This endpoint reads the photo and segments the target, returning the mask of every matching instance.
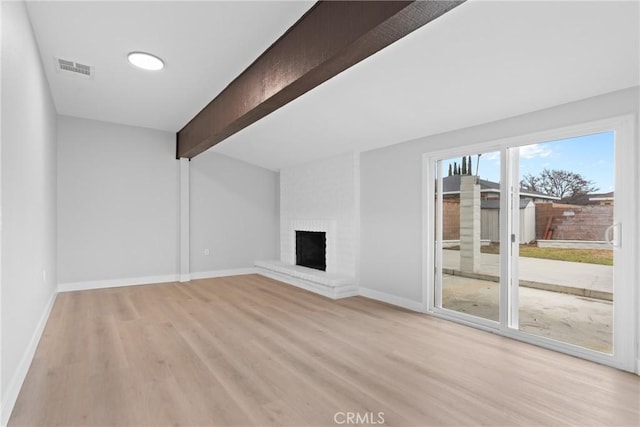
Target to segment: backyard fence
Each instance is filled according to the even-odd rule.
[[[535,203],[523,199],[520,204],[519,218],[520,222],[520,243],[530,243],[539,240],[603,241],[606,230],[613,222],[613,205],[589,205],[585,206],[543,202]],[[499,200],[482,200],[481,205],[481,239],[493,242],[500,242],[500,217]],[[444,199],[443,204],[443,239],[457,241],[460,235],[460,203],[458,199],[448,200]]]
[[[613,224],[613,205],[589,205],[585,206],[551,203],[536,203],[536,240],[567,240],[590,241],[603,241],[605,233],[608,227]]]
[[[481,201],[481,239],[493,242],[499,242],[500,238],[500,217],[499,200]],[[443,200],[443,240],[459,240],[460,232],[460,204],[458,200]],[[520,243],[530,243],[536,240],[536,207],[533,202],[523,201],[521,204],[519,213],[520,225]]]

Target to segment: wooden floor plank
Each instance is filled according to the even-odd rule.
[[[321,426],[335,425],[334,414],[351,412],[372,417],[384,412],[384,425],[545,425],[640,426],[640,377],[502,337],[360,297],[334,301],[261,276],[249,275],[196,281],[63,293],[59,294],[9,423],[13,426],[60,425],[138,426],[143,425]]]

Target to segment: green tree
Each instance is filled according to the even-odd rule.
[[[467,167],[467,175],[472,175],[472,160],[470,155],[468,156]]]
[[[462,167],[461,174],[463,175],[467,175],[467,160],[466,156],[463,156],[462,161]]]
[[[452,174],[452,166],[453,165],[449,164],[448,169],[448,176],[452,176],[453,172]]]

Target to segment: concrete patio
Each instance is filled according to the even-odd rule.
[[[610,301],[613,301],[613,270],[612,266],[520,257],[519,262],[520,286],[575,295]],[[459,276],[487,281],[498,281],[499,275],[499,263],[500,255],[482,253],[480,266],[475,273],[460,272],[460,252],[456,250],[443,250],[443,272],[448,275]]]
[[[519,329],[522,331],[606,353],[612,352],[613,334],[613,303],[609,301],[525,287],[521,287],[519,293]],[[443,307],[449,309],[487,319],[498,321],[499,311],[499,290],[496,282],[457,276],[443,275]]]
[[[610,352],[612,348],[613,296],[613,266],[519,257],[520,277],[519,306],[520,319],[519,330],[603,352]],[[497,321],[499,311],[498,300],[499,262],[500,256],[495,254],[481,254],[481,262],[475,273],[460,271],[460,252],[456,250],[443,250],[443,306],[449,309]]]

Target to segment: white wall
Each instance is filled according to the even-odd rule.
[[[173,280],[178,271],[179,253],[179,219],[178,215],[179,191],[179,163],[175,158],[175,135],[167,132],[84,119],[59,116],[58,132],[58,280],[63,290],[68,284],[119,279],[155,278]]]
[[[631,113],[638,114],[639,89],[636,87],[500,121],[424,138],[361,154],[361,286],[390,296],[415,302],[422,302],[422,247],[422,157],[424,153],[568,126]],[[638,304],[640,308],[640,290],[637,290]],[[636,183],[636,195],[640,183]],[[640,318],[637,326],[640,332]]]
[[[636,87],[500,121],[424,138],[361,154],[361,286],[418,302],[422,300],[421,261],[422,215],[421,211],[422,171],[422,155],[433,151],[462,146],[566,126],[623,114],[638,113],[638,88]]]
[[[212,272],[243,268],[252,268],[256,260],[277,258],[279,239],[278,173],[227,157],[208,150],[190,161],[190,256],[192,273]],[[209,255],[204,254],[204,249],[209,249]]]
[[[356,277],[358,272],[359,216],[359,179],[360,175],[359,154],[350,153],[286,168],[280,171],[280,207],[281,211],[280,226],[281,261],[292,263],[295,259],[294,222],[318,220],[335,223],[335,272]],[[327,235],[327,271],[330,271],[329,261],[330,239]]]
[[[58,230],[59,282],[62,290],[116,284],[133,284],[148,281],[176,280],[179,270],[179,163],[175,158],[175,135],[167,132],[90,120],[59,116],[58,137]],[[278,245],[278,173],[207,151],[190,162],[190,272],[199,273],[253,267],[254,260],[276,257]],[[204,249],[209,249],[209,256],[204,255]]]
[[[55,294],[56,284],[56,113],[23,2],[2,2],[2,69],[2,162],[1,166],[2,248],[1,372],[2,424],[6,422],[26,372]]]

